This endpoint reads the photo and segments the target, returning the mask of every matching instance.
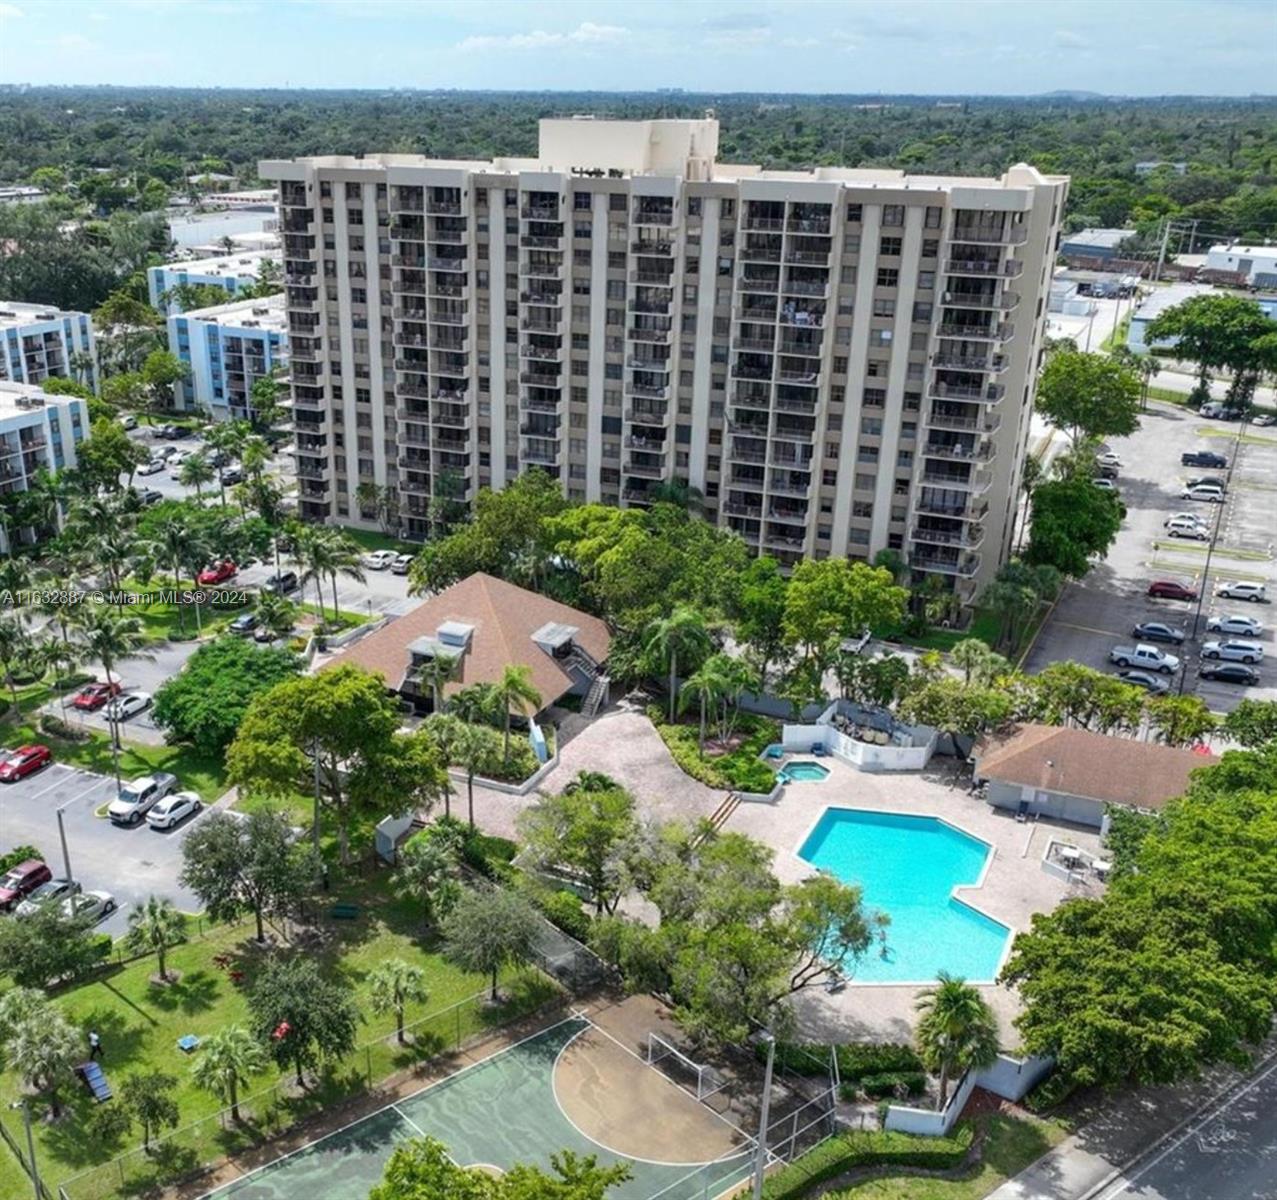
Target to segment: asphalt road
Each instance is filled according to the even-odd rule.
[[[1147,598],[1145,590],[1152,579],[1173,579],[1200,588],[1205,597],[1197,632],[1181,648],[1168,648],[1185,662],[1184,691],[1197,691],[1215,712],[1229,712],[1242,698],[1277,699],[1277,665],[1272,631],[1273,605],[1231,601],[1213,594],[1222,583],[1234,579],[1266,581],[1270,594],[1277,594],[1277,573],[1274,569],[1274,511],[1277,507],[1277,428],[1249,428],[1238,453],[1226,504],[1219,506],[1184,499],[1179,495],[1186,477],[1225,472],[1182,467],[1179,458],[1186,449],[1213,449],[1232,459],[1237,424],[1211,421],[1169,405],[1152,404],[1134,435],[1110,443],[1124,462],[1118,482],[1128,515],[1113,547],[1080,584],[1069,585],[1026,660],[1025,670],[1036,673],[1051,662],[1071,660],[1109,671],[1108,653],[1117,643],[1130,643],[1133,627],[1140,621],[1158,620],[1193,631],[1195,604]],[[1249,688],[1198,679],[1199,651],[1209,616],[1236,613],[1255,617],[1267,627],[1260,640],[1269,656],[1260,665],[1261,685]],[[1169,539],[1163,528],[1164,519],[1176,512],[1193,511],[1212,521],[1219,508],[1219,535],[1207,575],[1205,544]]]
[[[1272,1200],[1277,1197],[1277,1063],[1273,1064],[1196,1120],[1170,1142],[1096,1194],[1095,1200]]]
[[[130,828],[119,827],[93,813],[115,796],[115,779],[56,762],[33,775],[12,784],[0,784],[0,850],[28,843],[39,849],[56,877],[65,874],[55,811],[61,806],[73,876],[85,890],[105,890],[114,896],[120,908],[97,927],[116,936],[126,931],[128,911],[152,893],[171,898],[183,911],[197,911],[200,906],[195,897],[176,884],[181,867],[181,843],[207,809],[171,831],[155,831],[145,824]]]

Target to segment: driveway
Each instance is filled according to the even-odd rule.
[[[109,891],[121,907],[97,928],[117,936],[126,929],[128,912],[152,893],[171,898],[183,911],[196,911],[201,907],[195,896],[176,885],[181,866],[181,845],[191,828],[204,818],[204,811],[175,830],[158,832],[146,825],[130,828],[118,827],[94,812],[115,797],[115,779],[58,763],[13,784],[0,784],[0,850],[28,844],[37,847],[57,877],[65,874],[55,811],[61,806],[73,877],[87,890]]]
[[[1108,653],[1116,643],[1129,642],[1135,623],[1157,619],[1188,630],[1190,637],[1175,651],[1185,663],[1184,691],[1198,693],[1215,712],[1228,712],[1243,698],[1277,700],[1277,663],[1273,659],[1272,606],[1217,598],[1214,594],[1227,580],[1256,580],[1268,583],[1270,594],[1277,588],[1272,513],[1277,500],[1277,432],[1246,427],[1244,440],[1235,447],[1239,425],[1208,420],[1169,405],[1152,404],[1136,434],[1110,443],[1123,461],[1119,483],[1128,515],[1109,554],[1079,583],[1069,585],[1026,660],[1025,669],[1033,674],[1052,662],[1071,660],[1109,671]],[[1269,657],[1260,664],[1260,685],[1250,688],[1198,679],[1200,643],[1213,637],[1204,630],[1208,617],[1232,613],[1254,616],[1267,626],[1261,640]],[[1233,466],[1226,504],[1219,506],[1183,499],[1180,494],[1184,480],[1193,475],[1222,475],[1226,472],[1180,466],[1182,452],[1205,448],[1224,454]],[[1167,516],[1178,511],[1195,511],[1212,523],[1218,515],[1218,533],[1208,570],[1206,544],[1168,538],[1162,525]],[[1146,587],[1153,578],[1178,580],[1198,588],[1204,597],[1198,620],[1196,604],[1147,598]]]

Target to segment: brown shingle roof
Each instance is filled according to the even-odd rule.
[[[1185,791],[1191,770],[1218,762],[1217,756],[1075,729],[1028,723],[1004,738],[987,741],[977,751],[976,777],[1134,807],[1158,809]]]
[[[451,620],[474,627],[469,646],[461,656],[458,671],[444,690],[450,694],[473,683],[498,682],[506,665],[523,663],[530,668],[533,685],[541,695],[543,706],[551,703],[571,688],[575,680],[553,657],[532,641],[532,634],[551,622],[575,627],[574,641],[598,663],[603,663],[609,654],[610,638],[606,625],[596,617],[489,575],[478,572],[439,593],[337,655],[326,666],[352,664],[383,675],[391,688],[398,688],[410,663],[409,645],[421,637],[433,638],[441,625]]]

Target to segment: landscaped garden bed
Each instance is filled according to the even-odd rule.
[[[719,748],[713,741],[708,741],[703,752],[699,745],[699,728],[695,722],[670,724],[659,705],[649,705],[646,712],[677,763],[687,774],[713,788],[766,794],[776,785],[776,772],[760,758],[767,746],[780,739],[780,727],[777,722],[759,716],[741,714],[731,748]]]

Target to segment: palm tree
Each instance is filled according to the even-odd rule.
[[[990,1065],[995,1059],[1000,1048],[996,1020],[988,1004],[977,989],[960,978],[942,971],[937,974],[937,986],[921,991],[916,1006],[919,1020],[915,1036],[919,1053],[928,1070],[939,1073],[938,1111],[943,1111],[947,1102],[948,1084],[952,1075]]]
[[[95,355],[86,351],[77,350],[71,352],[68,358],[68,365],[78,383],[87,383],[91,373],[96,365]]]
[[[21,668],[29,663],[32,647],[30,636],[17,616],[0,617],[0,668],[3,672],[5,682],[10,691],[15,719],[19,713],[19,701],[15,676]]]
[[[462,731],[467,725],[466,721],[452,714],[436,711],[428,716],[423,726],[438,747],[446,764],[452,764],[456,759],[457,745],[463,735]],[[444,791],[445,809],[445,817],[451,818],[450,804],[452,791],[450,782]]]
[[[59,680],[70,676],[82,662],[81,649],[67,640],[50,637],[36,647],[40,660],[48,669],[54,671],[54,685],[58,692],[63,721],[67,721],[66,696],[67,688],[57,687]]]
[[[534,713],[541,707],[542,697],[532,683],[530,667],[525,664],[508,664],[504,669],[500,680],[495,686],[494,698],[499,701],[504,718],[503,758],[508,762],[511,726],[511,710],[525,716]]]
[[[473,787],[475,775],[484,768],[493,756],[493,732],[483,726],[461,723],[452,743],[452,761],[467,773],[468,824],[471,829],[475,828]]]
[[[172,568],[174,591],[180,591],[183,568],[198,569],[199,564],[205,561],[211,552],[203,537],[192,525],[184,514],[176,513],[163,519],[158,526],[153,546],[156,558]],[[178,604],[179,627],[184,630],[185,606]],[[200,609],[196,605],[197,621]]]
[[[687,663],[697,661],[709,653],[711,640],[703,618],[693,609],[685,605],[677,605],[669,617],[656,619],[648,627],[645,645],[646,651],[668,668],[669,722],[674,723],[676,713],[678,665],[680,659]]]
[[[429,995],[421,968],[396,957],[382,961],[369,974],[370,1000],[374,1012],[395,1012],[397,1026],[397,1041],[404,1045],[404,1008],[409,1001],[424,1003]]]
[[[12,598],[11,605],[19,623],[25,627],[24,612],[26,607],[20,601],[20,596],[31,589],[34,574],[31,560],[11,554],[0,560],[0,593],[6,593]]]
[[[460,888],[456,878],[458,867],[458,848],[438,837],[418,834],[406,842],[398,853],[392,882],[398,892],[422,905],[423,929],[428,932],[455,900]]]
[[[5,1042],[6,1061],[18,1074],[29,1088],[49,1095],[50,1116],[56,1119],[61,1111],[57,1093],[63,1080],[70,1078],[75,1063],[82,1054],[82,1037],[57,1008],[48,1008],[19,1022]]]
[[[191,1074],[195,1085],[229,1102],[232,1120],[239,1121],[238,1096],[240,1086],[247,1082],[248,1077],[264,1070],[268,1062],[266,1052],[247,1030],[239,1026],[231,1025],[214,1033],[203,1041],[200,1055],[192,1065]]]
[[[698,746],[703,755],[706,734],[708,710],[718,705],[727,689],[727,681],[720,670],[715,656],[706,660],[697,671],[685,680],[679,695],[679,711],[685,711],[692,701],[699,701],[699,729]]]
[[[130,950],[141,952],[154,952],[157,957],[159,979],[166,983],[169,978],[166,967],[166,954],[169,949],[179,944],[185,937],[186,917],[176,909],[170,900],[151,894],[142,905],[133,909],[128,918],[129,929],[124,941]]]
[[[969,685],[973,676],[991,652],[987,644],[979,638],[969,637],[961,640],[955,644],[950,652],[950,656],[954,664],[964,671],[964,685]]]
[[[126,573],[131,570],[138,557],[139,543],[135,534],[129,528],[121,527],[92,536],[85,542],[86,554],[94,565],[103,571],[111,587],[118,590]]]
[[[202,488],[204,484],[212,482],[217,477],[216,472],[209,460],[201,453],[197,453],[190,456],[182,463],[178,478],[180,483],[186,487],[194,487],[197,494],[197,500],[202,503]]]
[[[414,673],[419,684],[425,684],[430,687],[432,699],[432,712],[442,713],[442,689],[451,678],[457,662],[456,656],[444,654],[436,654],[424,660]]]
[[[323,540],[326,544],[326,573],[331,581],[334,621],[338,619],[339,611],[337,585],[339,573],[360,583],[365,582],[365,574],[362,565],[362,554],[359,546],[350,536],[339,530],[326,528],[323,532]]]
[[[255,610],[259,623],[275,637],[284,637],[292,631],[296,620],[296,605],[286,598],[273,591],[262,591],[259,596]]]
[[[84,649],[86,659],[101,661],[108,685],[114,683],[113,671],[118,663],[131,658],[152,657],[146,650],[146,638],[143,625],[139,618],[122,614],[114,609],[104,606],[89,606],[78,615],[77,626],[78,640]],[[118,723],[108,716],[111,727],[111,741],[116,783],[120,784]]]
[[[24,495],[24,521],[39,530],[57,530],[60,524],[64,505],[70,492],[64,471],[39,468],[28,482]]]

